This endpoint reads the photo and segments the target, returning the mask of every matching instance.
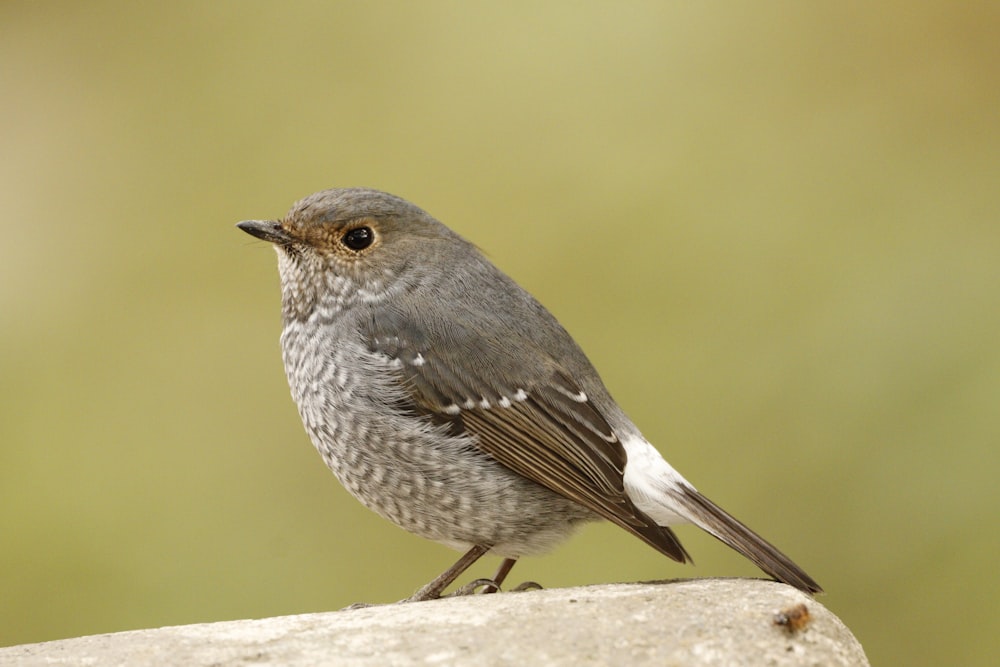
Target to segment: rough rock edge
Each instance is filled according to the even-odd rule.
[[[0,667],[32,665],[128,665],[151,664],[167,666],[288,665],[365,665],[448,664],[477,665],[518,664],[577,665],[869,665],[862,648],[844,624],[817,601],[788,586],[774,582],[749,579],[696,579],[607,585],[478,596],[291,616],[149,629],[0,648]],[[790,622],[781,613],[800,613],[806,604],[807,618]]]

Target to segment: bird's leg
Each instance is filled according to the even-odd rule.
[[[517,558],[505,558],[501,563],[492,579],[492,583],[488,585],[483,589],[482,593],[487,594],[499,592],[500,586],[504,581],[516,562]]]
[[[474,595],[478,590],[482,594],[492,594],[500,591],[500,587],[509,572],[516,562],[517,558],[507,558],[503,560],[492,579],[483,578],[474,580],[463,586],[452,594],[454,596],[459,596]]]
[[[504,581],[516,562],[516,558],[507,558],[501,564],[493,578],[493,585],[485,587],[482,592],[483,594],[498,592],[500,586]],[[520,592],[532,590],[541,590],[543,587],[535,581],[526,581],[511,589],[510,592]]]
[[[459,576],[481,557],[489,551],[490,547],[482,545],[475,545],[467,552],[452,566],[439,576],[402,602],[409,602],[430,600],[439,598],[442,592]]]

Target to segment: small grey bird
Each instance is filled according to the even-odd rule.
[[[518,557],[548,550],[582,523],[604,517],[680,563],[691,560],[669,526],[692,522],[751,560],[770,576],[811,594],[822,591],[816,582],[777,549],[702,495],[665,461],[611,397],[594,368],[572,338],[542,305],[490,262],[473,245],[416,206],[396,196],[371,189],[351,188],[321,191],[296,203],[281,221],[240,221],[238,228],[277,247],[281,280],[283,323],[281,344],[287,377],[304,426],[323,459],[342,484],[367,507],[412,533],[468,552],[452,567],[408,600],[436,599],[474,561],[489,551],[504,558],[496,576],[484,584],[488,593],[497,590]]]

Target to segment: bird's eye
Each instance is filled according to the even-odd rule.
[[[365,226],[352,229],[346,232],[343,236],[341,240],[345,246],[354,251],[360,251],[370,246],[373,242],[375,238],[374,232],[370,227]]]

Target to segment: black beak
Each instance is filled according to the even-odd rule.
[[[279,245],[288,245],[296,240],[285,231],[277,221],[255,220],[248,220],[237,223],[238,228],[247,233],[262,240]]]

